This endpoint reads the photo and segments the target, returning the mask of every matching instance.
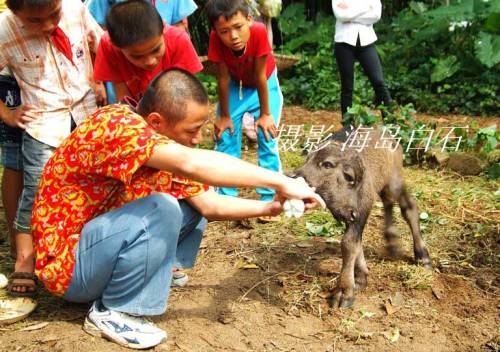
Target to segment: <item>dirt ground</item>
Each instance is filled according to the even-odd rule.
[[[487,181],[485,177],[463,177],[448,171],[410,167],[405,170],[406,179],[422,210],[428,212],[430,219],[422,223],[422,230],[432,256],[435,271],[430,273],[413,265],[410,232],[397,213],[397,223],[402,235],[403,257],[393,260],[386,256],[382,239],[382,211],[378,205],[374,208],[364,233],[365,254],[370,271],[369,283],[366,290],[358,294],[353,309],[332,310],[327,304],[326,294],[335,285],[341,265],[340,245],[341,229],[325,211],[316,211],[300,219],[268,224],[253,223],[253,228],[244,228],[233,222],[209,222],[195,269],[189,271],[190,280],[186,288],[172,290],[167,313],[152,320],[169,333],[168,341],[153,350],[162,351],[500,351],[500,273],[499,266],[500,182]],[[12,325],[0,326],[0,351],[116,351],[127,350],[105,340],[87,335],[81,328],[88,306],[67,303],[40,289],[38,309],[26,320]],[[311,112],[295,107],[285,108],[282,124],[339,125],[339,113],[323,111]],[[0,246],[0,273],[9,274],[13,266],[6,243]],[[471,118],[452,116],[439,118],[442,123],[467,122]],[[307,229],[310,224],[320,225],[325,232],[320,236],[311,236]],[[284,168],[292,166],[296,161],[285,155]],[[251,159],[256,150],[251,146],[246,154]],[[5,223],[0,223],[0,232],[6,234]],[[482,126],[499,120],[481,120]]]

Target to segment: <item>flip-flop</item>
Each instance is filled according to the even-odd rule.
[[[24,272],[13,272],[9,278],[9,282],[7,287],[9,295],[15,297],[24,297],[35,298],[37,291],[37,280],[36,276],[32,273]],[[32,283],[15,283],[15,280],[32,280]],[[13,290],[16,286],[18,288],[23,287],[25,288],[25,292],[21,292]],[[28,290],[31,288],[33,290]]]
[[[19,321],[27,317],[34,311],[37,306],[37,302],[33,299],[29,298],[6,298],[4,299],[0,299],[0,325],[9,324]]]

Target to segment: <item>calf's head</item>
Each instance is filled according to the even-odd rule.
[[[348,150],[342,151],[339,145],[335,144],[330,144],[325,147],[310,154],[303,166],[292,173],[293,177],[303,177],[310,186],[316,188],[316,192],[323,198],[329,210],[335,218],[348,224],[356,221],[359,216],[361,209],[361,203],[362,185],[364,177],[363,161],[356,151]]]

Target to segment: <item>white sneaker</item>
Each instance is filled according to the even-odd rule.
[[[171,283],[171,287],[184,287],[187,283],[189,279],[187,274],[181,271],[173,271],[172,281]]]
[[[100,336],[116,343],[120,345],[135,349],[147,349],[155,346],[167,339],[167,333],[156,327],[153,323],[142,317],[136,317],[126,313],[110,310],[104,307],[98,299],[93,304],[87,315],[83,327],[84,331],[94,336]]]

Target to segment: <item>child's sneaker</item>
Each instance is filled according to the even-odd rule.
[[[258,141],[257,140],[257,134],[255,128],[255,121],[254,116],[250,113],[246,112],[243,116],[242,121],[242,128],[243,132],[247,137],[249,139],[254,142]]]
[[[183,287],[187,284],[188,280],[188,275],[185,273],[181,271],[177,270],[178,271],[173,271],[172,281],[171,283],[171,287],[175,288],[176,287]]]
[[[89,311],[85,320],[83,327],[84,331],[94,336],[100,336],[116,343],[120,345],[135,349],[146,349],[156,346],[168,338],[166,332],[158,328],[152,323],[141,317],[136,317],[126,313],[110,310],[103,306],[99,300],[96,300]]]

